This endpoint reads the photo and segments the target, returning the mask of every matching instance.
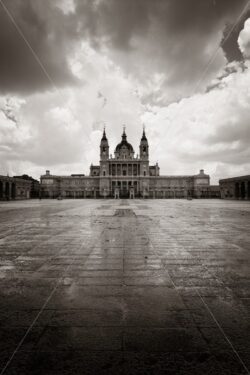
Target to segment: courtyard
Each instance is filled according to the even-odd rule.
[[[192,375],[217,374],[237,375],[250,374],[250,202],[215,200],[96,200],[87,199],[83,200],[39,200],[0,202],[0,374],[134,374],[188,374]]]

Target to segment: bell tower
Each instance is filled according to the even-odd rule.
[[[105,127],[104,128],[102,138],[100,144],[100,182],[99,187],[100,195],[104,197],[105,198],[110,195],[109,170],[109,147],[108,140],[106,136]]]
[[[109,147],[108,140],[106,136],[105,128],[104,127],[103,134],[100,145],[100,159],[101,161],[108,160],[109,158]]]
[[[140,159],[144,160],[148,160],[149,158],[149,147],[147,138],[145,132],[145,126],[143,129],[143,132],[140,144]]]

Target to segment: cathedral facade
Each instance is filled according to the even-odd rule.
[[[100,161],[99,165],[91,165],[89,176],[81,174],[76,174],[65,176],[52,175],[48,170],[46,174],[41,176],[41,197],[46,198],[135,198],[204,198],[217,197],[218,191],[210,186],[210,177],[201,170],[197,175],[167,176],[161,176],[158,164],[150,165],[149,160],[149,145],[144,129],[139,146],[139,155],[136,156],[132,145],[128,142],[126,133],[124,128],[121,141],[116,147],[113,156],[109,154],[109,145],[105,130],[104,129],[100,144]]]

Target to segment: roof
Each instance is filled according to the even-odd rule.
[[[122,140],[116,147],[115,152],[119,152],[124,145],[130,152],[134,152],[132,145],[128,142],[127,141],[127,136],[125,132],[125,131],[124,129],[122,136]]]
[[[145,133],[145,129],[143,129],[143,133],[142,136],[141,141],[147,141],[146,134]]]
[[[243,176],[232,177],[230,178],[220,179],[219,182],[235,181],[244,180],[250,180],[250,175],[245,175]]]
[[[104,127],[103,134],[101,141],[107,141],[106,132],[105,133],[105,129]]]

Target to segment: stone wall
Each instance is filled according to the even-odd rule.
[[[235,177],[226,179],[221,179],[219,182],[220,186],[221,198],[224,199],[240,199],[245,200],[250,199],[250,175],[246,175],[246,176]]]
[[[51,175],[48,170],[46,175],[41,176],[41,198],[99,198],[97,197],[112,198],[115,194],[115,190],[119,189],[119,196],[125,198],[129,198],[131,188],[133,186],[134,196],[138,198],[218,198],[220,197],[220,193],[219,186],[210,186],[209,175],[204,174],[202,169],[199,174],[191,176],[151,176],[147,175],[131,176],[124,175],[120,176],[85,176],[81,175],[59,176]],[[124,194],[123,185],[127,185],[127,194]]]
[[[31,198],[32,182],[28,180],[6,176],[0,176],[0,200],[12,200],[27,199]]]
[[[77,177],[77,175],[73,176],[55,176],[48,174],[41,177],[41,198],[56,198],[60,197],[65,198],[94,198],[99,196],[99,177],[81,176]]]

